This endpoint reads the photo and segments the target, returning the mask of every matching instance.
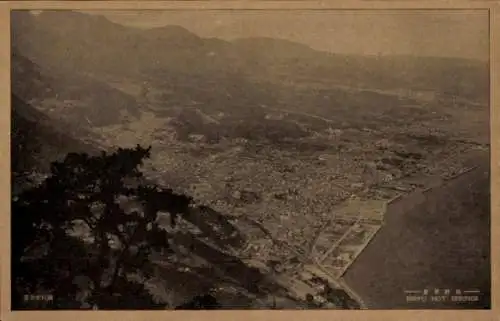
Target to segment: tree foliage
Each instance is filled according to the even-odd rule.
[[[192,200],[188,197],[146,182],[140,170],[143,161],[150,156],[150,148],[138,146],[134,149],[119,149],[111,154],[103,152],[96,157],[83,153],[69,153],[63,161],[52,163],[50,175],[39,185],[23,192],[12,199],[12,309],[30,308],[29,303],[22,299],[26,294],[49,293],[54,296],[50,307],[56,309],[90,308],[107,309],[119,309],[162,308],[164,303],[156,302],[145,288],[144,282],[153,276],[154,268],[148,258],[154,251],[164,253],[169,251],[169,233],[157,222],[158,211],[169,212],[175,224],[175,217],[188,211]]]

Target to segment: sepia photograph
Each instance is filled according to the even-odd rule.
[[[486,9],[364,9],[354,10],[270,9],[54,10],[10,10],[11,192],[11,310],[338,310],[491,309],[490,102],[490,12]]]

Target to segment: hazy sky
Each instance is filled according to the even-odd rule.
[[[242,10],[224,11],[164,11],[117,11],[99,12],[115,22],[142,28],[148,28],[169,25],[180,25],[203,37],[217,37],[230,40],[234,38],[260,36],[284,38],[306,44],[316,49],[340,53],[369,54],[406,54],[473,58],[487,60],[489,53],[489,23],[487,11],[436,11],[417,11],[413,10],[401,11],[332,11],[246,11]]]

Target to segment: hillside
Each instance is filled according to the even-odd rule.
[[[48,117],[15,95],[11,95],[11,102],[12,106],[11,113],[11,157],[13,185],[13,191],[14,193],[26,183],[26,179],[34,173],[46,173],[51,162],[65,156],[69,152],[83,151],[92,153],[96,151],[96,147],[90,143],[77,139],[73,136],[74,132],[64,125]]]
[[[68,72],[60,68],[52,68],[44,64],[37,64],[20,53],[18,49],[14,49],[11,56],[12,84],[12,92],[26,101],[34,104],[41,110],[52,117],[60,119],[64,122],[80,124],[75,128],[82,127],[109,125],[122,121],[123,117],[134,117],[138,115],[138,103],[134,98],[94,78],[78,73]]]
[[[147,30],[136,29],[115,24],[100,16],[91,16],[75,12],[63,15],[48,11],[36,16],[20,11],[13,13],[13,44],[36,61],[49,65],[98,74],[109,73],[122,76],[140,76],[159,69],[176,73],[206,75],[222,75],[235,73],[262,81],[280,82],[309,80],[376,89],[431,91],[445,95],[462,95],[469,100],[484,102],[483,96],[487,94],[489,83],[487,64],[463,59],[401,56],[397,57],[364,57],[348,56],[316,51],[303,45],[282,40],[263,38],[240,39],[232,42],[201,38],[181,27],[169,26]]]
[[[195,107],[213,119],[224,118],[223,127],[208,125],[208,129],[200,128],[201,132],[235,133],[233,123],[254,118],[259,122],[266,117],[275,117],[274,113],[287,115],[287,120],[308,127],[312,132],[327,129],[364,128],[395,132],[404,127],[431,126],[449,135],[476,141],[485,135],[485,119],[478,115],[477,110],[485,110],[488,100],[489,81],[487,64],[463,59],[400,56],[390,57],[345,56],[316,51],[306,46],[278,39],[262,38],[239,39],[231,42],[201,38],[182,27],[172,26],[142,30],[116,24],[102,17],[73,12],[62,14],[49,11],[35,16],[17,10],[13,13],[12,38],[14,49],[52,75],[51,86],[57,86],[58,100],[43,94],[42,105],[49,105],[71,122],[78,123],[88,117],[91,126],[110,125],[130,119],[141,119],[141,112],[150,111],[163,117],[176,117],[178,108]],[[246,134],[227,134],[227,138],[245,138]],[[67,105],[79,107],[67,109]],[[137,109],[139,105],[147,108]],[[290,132],[285,130],[283,136]]]

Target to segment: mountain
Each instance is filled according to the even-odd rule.
[[[202,38],[182,27],[169,26],[147,29],[128,27],[112,22],[101,16],[69,11],[61,12],[45,11],[35,16],[26,11],[13,11],[12,16],[13,74],[13,91],[40,110],[69,123],[90,128],[127,123],[127,119],[140,120],[144,112],[152,112],[158,117],[177,118],[177,108],[194,107],[212,118],[220,114],[225,119],[219,126],[213,121],[204,128],[196,126],[204,135],[246,138],[261,127],[262,121],[276,112],[287,112],[287,121],[307,126],[309,131],[323,130],[326,125],[341,128],[380,128],[384,123],[397,128],[429,120],[431,110],[433,126],[457,132],[457,124],[440,122],[451,114],[468,119],[474,108],[484,109],[489,99],[488,63],[463,59],[402,56],[350,56],[318,51],[305,45],[282,39],[258,37],[228,41],[212,38]],[[283,138],[291,133],[279,120],[272,125]],[[194,133],[190,125],[177,124],[178,133],[187,137]],[[473,131],[478,131],[481,126],[476,120],[469,122]],[[244,118],[246,123],[246,129],[240,125]]]
[[[12,92],[26,100],[30,100],[36,98],[47,98],[54,95],[54,88],[50,85],[50,81],[47,76],[42,74],[41,68],[25,57],[14,50],[11,56],[11,88]]]
[[[161,59],[161,63],[177,61],[170,66],[182,65],[182,60],[188,62],[194,47],[198,47],[202,39],[179,27],[163,27],[150,30],[146,33],[139,29],[127,28],[109,21],[103,17],[88,15],[76,12],[67,12],[63,14],[53,11],[45,11],[35,17],[26,12],[13,12],[13,18],[12,41],[15,47],[38,63],[54,67],[100,74],[110,72],[120,75],[135,75],[146,67],[153,68]]]
[[[93,77],[80,73],[69,72],[63,69],[43,68],[20,53],[17,48],[12,51],[11,60],[11,89],[13,93],[24,100],[33,104],[38,108],[67,122],[81,125],[88,122],[94,126],[108,125],[121,121],[121,115],[138,116],[138,102],[132,97],[121,91],[114,88]]]
[[[68,126],[60,122],[56,122],[44,114],[15,95],[11,95],[11,157],[12,171],[14,175],[35,170],[46,171],[52,161],[64,156],[69,152],[94,152],[98,149],[89,143],[77,139],[73,135],[74,131]]]
[[[69,11],[45,11],[35,16],[25,11],[13,11],[12,17],[13,73],[14,92],[50,116],[88,129],[111,125],[121,127],[136,121],[134,128],[150,128],[149,124],[141,124],[144,113],[152,113],[151,117],[172,119],[175,134],[186,139],[192,134],[205,135],[209,141],[217,141],[221,138],[245,138],[260,142],[264,138],[281,143],[294,132],[314,133],[331,128],[375,129],[387,126],[385,135],[420,123],[435,127],[450,134],[476,140],[478,135],[483,135],[486,114],[485,110],[489,99],[488,63],[463,59],[402,56],[365,56],[343,55],[315,50],[305,45],[282,39],[258,37],[229,41],[213,38],[202,38],[182,27],[169,26],[147,29],[128,27],[112,22],[101,16]],[[190,124],[178,118],[179,114],[190,114],[186,107],[212,118],[223,117],[219,124],[212,121],[202,126]],[[270,126],[272,130],[272,138],[254,133]],[[285,113],[285,121],[270,121],[274,113]],[[302,128],[299,132],[294,129],[297,125]]]
[[[262,82],[282,83],[284,79],[298,82],[315,80],[328,83],[384,89],[430,90],[445,95],[458,95],[474,101],[487,102],[487,93],[489,89],[488,63],[463,59],[403,56],[371,57],[341,55],[314,50],[304,45],[285,40],[269,38],[253,38],[239,39],[229,42],[216,39],[202,38],[179,26],[168,26],[144,30],[120,25],[112,22],[101,16],[72,12],[61,13],[46,11],[36,16],[16,10],[13,14],[12,35],[12,44],[35,62],[67,69],[98,74],[110,73],[118,76],[143,77],[159,70],[190,75],[206,75],[215,77],[236,74]]]

